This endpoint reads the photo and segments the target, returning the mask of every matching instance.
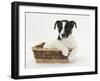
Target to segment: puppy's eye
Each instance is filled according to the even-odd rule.
[[[62,23],[58,23],[57,25],[59,28],[62,27]]]
[[[58,27],[58,32],[60,33],[62,29],[62,27]]]

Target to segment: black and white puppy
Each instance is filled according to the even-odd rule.
[[[62,20],[58,20],[55,22],[54,29],[56,29],[57,27],[58,31],[58,37],[55,39],[51,41],[51,40],[46,42],[44,46],[44,48],[56,48],[62,51],[62,53],[64,56],[68,56],[69,61],[72,61],[76,55],[77,51],[77,49],[78,45],[77,45],[76,41],[73,36],[72,33],[74,27],[77,28],[76,22],[74,21]],[[73,50],[70,52],[70,55],[69,53],[69,49]]]

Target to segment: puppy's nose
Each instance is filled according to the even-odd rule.
[[[63,32],[62,37],[65,37],[65,34]]]

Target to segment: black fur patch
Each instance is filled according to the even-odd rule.
[[[58,40],[61,40],[60,36],[58,36]]]

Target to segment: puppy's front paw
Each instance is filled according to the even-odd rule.
[[[62,53],[64,56],[68,56],[69,51],[66,49],[62,49]]]

